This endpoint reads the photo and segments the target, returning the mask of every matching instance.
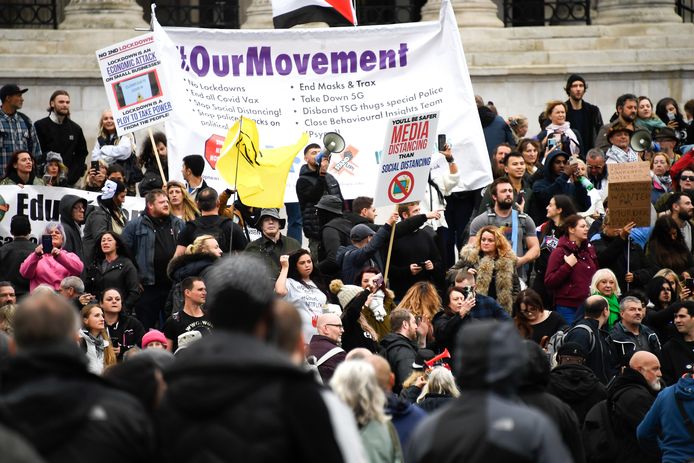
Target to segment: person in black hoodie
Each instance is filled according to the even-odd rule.
[[[569,155],[563,151],[556,149],[546,155],[543,172],[543,177],[536,180],[533,184],[533,193],[527,212],[535,223],[542,223],[546,214],[546,209],[552,197],[559,194],[564,194],[574,199],[574,203],[579,211],[587,210],[591,206],[591,201],[585,188],[577,179],[577,164],[569,164]]]
[[[315,206],[321,228],[320,235],[320,242],[318,250],[318,266],[325,277],[326,281],[330,281],[341,276],[341,268],[337,261],[337,252],[340,247],[351,245],[350,234],[352,224],[348,219],[343,216],[342,206],[342,202],[341,198],[331,195],[324,195]]]
[[[643,322],[647,326],[655,331],[662,345],[678,334],[673,323],[677,305],[673,303],[677,301],[676,290],[672,287],[667,279],[661,276],[655,276],[647,283],[646,292],[650,303],[647,307]]]
[[[46,291],[27,297],[18,307],[15,317],[14,335],[17,351],[0,383],[0,421],[24,436],[48,463],[87,461],[97,458],[100,463],[144,463],[154,460],[154,433],[150,422],[141,404],[133,397],[110,386],[99,377],[88,372],[86,359],[75,341],[77,315],[73,307],[61,296]]]
[[[84,253],[82,239],[81,227],[85,222],[85,214],[87,206],[87,200],[75,195],[64,195],[60,202],[60,221],[64,228],[66,238],[62,248],[67,251],[75,254],[84,261]]]
[[[433,352],[427,351],[418,347],[417,339],[424,337],[425,333],[421,332],[425,327],[424,324],[417,322],[414,316],[408,310],[402,309],[396,309],[391,312],[390,316],[391,328],[391,332],[382,339],[380,343],[385,352],[384,356],[388,360],[392,370],[395,374],[395,379],[393,390],[396,394],[400,392],[403,383],[410,374],[412,370],[414,361],[419,351],[421,357],[427,359],[433,357]]]
[[[164,374],[168,387],[157,413],[160,460],[174,463],[195,461],[221,461],[268,462],[299,461],[308,463],[350,461],[357,456],[361,447],[354,418],[336,397],[316,383],[313,374],[292,364],[287,354],[278,350],[268,342],[275,337],[273,307],[275,299],[269,270],[259,258],[245,253],[231,258],[226,258],[213,268],[208,278],[206,309],[216,331],[183,350]]]
[[[12,217],[10,224],[10,233],[12,234],[13,240],[4,244],[0,248],[0,276],[0,280],[10,281],[13,285],[18,298],[29,292],[29,280],[25,278],[21,275],[19,270],[21,265],[28,256],[34,252],[37,245],[28,239],[31,234],[31,224],[28,216],[24,215],[16,215]]]
[[[690,372],[694,363],[694,302],[688,301],[684,301],[673,304],[675,312],[674,321],[678,333],[674,336],[663,346],[660,357],[662,368],[663,378],[668,386],[675,384],[682,375],[686,372]]]
[[[546,414],[557,426],[564,443],[571,453],[574,463],[585,463],[585,457],[580,429],[580,424],[575,413],[570,406],[555,396],[545,391],[549,381],[550,367],[546,353],[538,344],[532,341],[525,340],[523,343],[528,355],[526,366],[518,392],[520,400],[525,404]]]
[[[517,402],[515,397],[527,356],[515,327],[509,322],[486,321],[465,325],[458,337],[456,348],[453,353],[455,378],[461,390],[461,396],[444,409],[426,418],[415,430],[416,440],[411,439],[406,452],[405,460],[411,463],[445,461],[464,461],[468,463],[499,462],[567,462],[572,460],[553,423],[543,414]]]
[[[583,423],[586,415],[593,405],[606,398],[606,388],[599,380],[589,367],[584,365],[587,355],[579,344],[567,342],[558,349],[557,356],[558,366],[550,371],[547,384],[546,391],[560,399],[571,407],[576,414],[579,423]]]

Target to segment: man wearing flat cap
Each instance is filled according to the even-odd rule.
[[[301,247],[300,243],[294,239],[288,236],[282,235],[281,230],[284,229],[286,221],[280,217],[278,208],[270,208],[268,209],[262,209],[257,223],[256,228],[262,233],[261,237],[249,243],[245,249],[246,252],[251,252],[261,256],[272,273],[273,281],[279,276],[280,268],[279,259],[281,255],[287,255]]]
[[[19,150],[23,150],[31,153],[36,163],[40,163],[42,159],[42,152],[36,132],[29,117],[18,111],[23,105],[24,100],[23,95],[28,89],[21,89],[17,84],[6,84],[0,88],[0,99],[1,103],[0,114],[0,169],[4,170],[10,160],[12,153]]]

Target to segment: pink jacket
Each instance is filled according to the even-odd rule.
[[[30,292],[40,284],[46,284],[51,286],[57,291],[60,287],[60,283],[65,277],[72,276],[79,276],[83,269],[83,264],[79,257],[75,254],[67,251],[61,250],[58,256],[54,258],[51,254],[44,254],[39,256],[33,251],[20,266],[20,274],[25,278],[30,279]]]

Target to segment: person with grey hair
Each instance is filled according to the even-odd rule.
[[[30,282],[30,291],[42,284],[46,284],[58,290],[63,279],[68,276],[79,276],[83,269],[83,263],[77,255],[62,249],[65,239],[65,233],[61,223],[51,222],[45,228],[43,235],[51,235],[51,249],[44,249],[43,244],[39,244],[20,266],[20,274]]]
[[[352,411],[360,429],[359,433],[370,462],[387,463],[399,463],[403,461],[403,456],[397,432],[384,411],[386,400],[384,391],[379,386],[373,366],[368,362],[361,360],[352,360],[343,363],[338,366],[330,382],[331,387],[335,393]]]
[[[428,374],[428,378],[417,400],[417,405],[428,412],[432,412],[444,406],[454,399],[460,396],[460,393],[450,370],[443,366],[436,366]]]
[[[660,356],[661,344],[657,335],[652,329],[642,323],[645,313],[645,308],[639,299],[633,296],[626,296],[619,302],[619,310],[620,320],[613,327],[610,333],[611,342],[615,353],[618,358],[620,366],[628,366],[631,356],[638,351],[647,351]]]
[[[0,405],[6,412],[1,419],[5,425],[22,434],[47,462],[68,461],[86,461],[99,454],[99,462],[145,462],[153,459],[154,435],[149,419],[140,403],[133,397],[110,387],[97,377],[88,372],[86,357],[77,344],[79,320],[75,311],[65,299],[57,294],[44,292],[26,297],[16,311],[14,336],[17,352],[0,383]]]
[[[85,287],[83,282],[78,276],[68,276],[61,281],[58,292],[70,301],[79,311],[85,305],[95,298],[94,296],[85,292]]]
[[[335,397],[316,383],[312,374],[293,364],[286,353],[278,350],[271,342],[275,337],[275,298],[269,269],[261,259],[251,254],[242,254],[221,259],[207,275],[207,294],[205,309],[216,330],[178,353],[176,362],[164,373],[168,388],[158,412],[160,427],[159,458],[171,463],[190,462],[204,449],[206,460],[231,461],[241,458],[249,462],[297,461],[308,462],[341,461],[351,462],[365,461],[353,417]],[[190,425],[190,410],[195,410],[195,426]]]

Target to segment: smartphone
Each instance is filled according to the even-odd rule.
[[[45,184],[47,185],[51,184],[52,176],[48,174],[44,175],[43,175],[42,179]]]
[[[52,236],[50,235],[42,235],[41,241],[43,250],[44,253],[49,254],[50,254],[53,248],[52,241]]]
[[[419,262],[416,264],[423,268],[425,268],[426,264],[426,262],[424,261],[420,262]]]
[[[438,147],[439,151],[444,151],[446,144],[446,135],[444,134],[439,134],[438,137]]]
[[[676,116],[676,113],[674,112],[668,112],[667,115],[669,120],[671,121],[675,120]]]
[[[384,279],[383,275],[379,273],[375,276],[373,282],[376,289],[377,287],[377,289],[381,287],[384,281]]]
[[[525,200],[525,194],[524,190],[520,190],[518,194],[517,195],[516,203],[520,204],[524,202]]]
[[[100,166],[98,161],[92,161],[90,165],[90,168],[98,172],[100,167]]]
[[[549,138],[547,144],[548,148],[552,149],[553,148],[555,147],[557,142],[555,138]]]
[[[684,281],[684,286],[692,292],[694,292],[694,279],[692,278],[686,278]]]

